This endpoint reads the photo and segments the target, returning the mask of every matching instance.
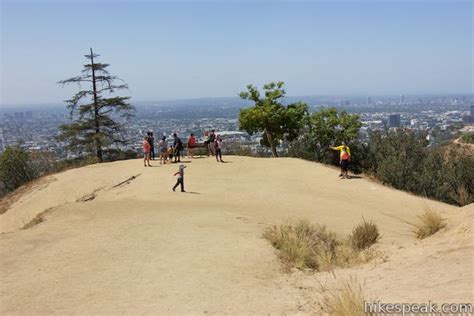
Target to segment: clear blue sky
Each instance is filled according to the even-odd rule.
[[[91,46],[101,56],[100,61],[110,63],[110,70],[129,84],[133,100],[138,101],[205,97],[236,96],[249,82],[259,85],[271,81],[285,81],[289,95],[330,95],[357,94],[361,95],[445,93],[473,93],[473,5],[471,1],[441,0],[427,1],[202,1],[66,1],[43,1],[1,0],[1,104],[57,103],[71,96],[77,87],[63,88],[56,81],[80,74],[84,61],[83,56]]]

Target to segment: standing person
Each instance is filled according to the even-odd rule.
[[[206,131],[204,133],[204,142],[207,152],[207,153],[208,158],[210,154],[209,143],[209,133],[210,132]]]
[[[175,173],[174,176],[177,176],[177,181],[172,189],[174,192],[176,188],[179,184],[181,187],[181,192],[185,192],[184,187],[184,168],[186,168],[186,166],[180,164],[178,172]]]
[[[221,149],[222,140],[220,136],[221,135],[217,135],[215,142],[214,141],[215,154],[217,162],[219,162],[219,158],[221,163],[222,161],[223,163]]]
[[[167,156],[167,145],[166,138],[164,135],[159,143],[160,159],[160,164],[166,164]]]
[[[176,133],[173,134],[174,140],[173,146],[174,150],[174,162],[180,162],[181,152],[181,151],[183,148],[183,144],[181,140],[177,135]]]
[[[154,139],[153,132],[149,132],[148,135],[148,141],[150,145],[150,155],[152,160],[155,160],[155,154],[154,143]]]
[[[348,171],[349,163],[351,158],[350,149],[346,144],[345,142],[342,142],[342,145],[337,147],[331,147],[331,149],[336,150],[340,152],[340,158],[341,174],[338,176],[344,179],[348,179]]]
[[[145,168],[147,166],[151,167],[150,162],[150,145],[148,140],[148,136],[145,136],[142,144],[143,148],[144,156],[144,164]]]
[[[188,151],[188,157],[194,158],[194,152],[196,145],[196,140],[193,134],[194,133],[191,133],[188,139],[187,145]]]
[[[216,137],[215,130],[213,129],[209,135],[209,146],[208,146],[212,156],[214,156],[215,155],[214,144]]]

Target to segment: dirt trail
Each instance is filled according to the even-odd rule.
[[[341,234],[346,234],[364,217],[377,223],[382,233],[380,248],[388,254],[388,261],[371,263],[361,268],[335,271],[341,278],[357,275],[367,286],[367,291],[387,300],[411,299],[417,301],[462,299],[474,301],[472,266],[473,252],[472,233],[467,227],[473,223],[473,209],[453,207],[387,188],[364,179],[340,180],[335,169],[296,159],[264,159],[237,157],[227,157],[229,163],[221,164],[210,158],[187,160],[185,183],[188,193],[171,192],[177,165],[160,165],[155,162],[153,168],[144,168],[139,160],[96,165],[57,174],[47,187],[27,194],[14,203],[8,211],[0,216],[0,248],[2,256],[0,270],[2,279],[0,313],[39,314],[278,314],[312,313],[319,299],[315,293],[322,283],[332,286],[331,276],[327,272],[310,275],[300,273],[284,274],[272,248],[261,236],[264,227],[289,219],[306,218],[313,222],[323,224]],[[410,237],[408,226],[396,218],[413,221],[427,207],[436,208],[451,220],[448,230],[421,243]],[[43,222],[27,230],[18,230],[39,213],[50,208]],[[435,288],[422,285],[433,275],[437,275]],[[456,263],[456,269],[448,268]]]

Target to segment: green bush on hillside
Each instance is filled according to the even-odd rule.
[[[30,154],[26,151],[17,146],[13,147],[7,147],[4,152],[0,156],[0,184],[1,196],[36,178],[37,175],[31,167]]]

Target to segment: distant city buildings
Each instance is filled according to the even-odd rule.
[[[474,125],[474,96],[447,97],[398,96],[386,97],[366,96],[357,98],[326,97],[323,103],[318,103],[317,99],[303,100],[310,103],[310,111],[316,111],[322,108],[340,106],[346,111],[358,114],[363,125],[359,133],[359,140],[368,141],[371,131],[382,131],[386,129],[400,127],[422,132],[430,135],[429,140],[430,144],[436,145],[435,143],[456,135],[457,131],[463,124]],[[265,151],[260,144],[261,134],[257,133],[251,135],[239,130],[238,113],[242,104],[236,103],[209,103],[199,100],[199,104],[190,102],[184,106],[172,104],[168,106],[137,106],[137,116],[127,121],[123,121],[124,129],[122,136],[129,141],[125,144],[113,145],[113,148],[140,151],[143,135],[152,130],[157,140],[164,136],[172,143],[171,134],[176,133],[185,141],[191,132],[202,142],[204,131],[213,129],[222,135],[226,144],[236,143],[247,146],[252,152]],[[75,154],[66,150],[66,143],[57,140],[60,125],[70,122],[66,107],[53,107],[31,110],[25,107],[7,110],[0,108],[0,153],[8,146],[20,145],[24,149],[54,152],[60,158],[75,158]],[[296,98],[290,102],[297,102]]]
[[[466,124],[474,124],[474,105],[471,105],[470,107],[470,111],[469,115],[467,115],[463,116],[463,122]]]
[[[391,127],[400,127],[401,125],[401,119],[400,114],[390,114],[388,118],[388,126]]]

